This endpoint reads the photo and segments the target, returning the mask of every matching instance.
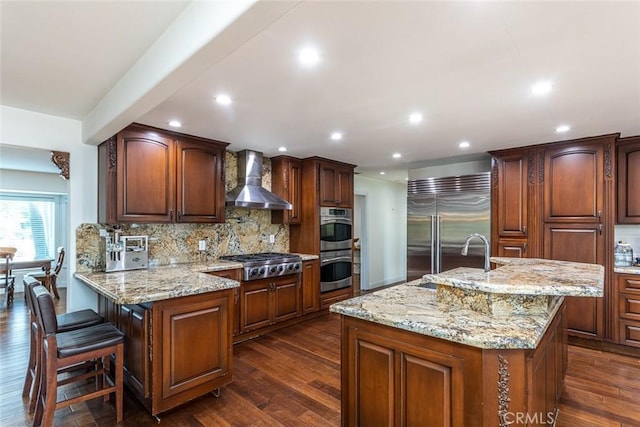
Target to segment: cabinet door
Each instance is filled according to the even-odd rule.
[[[126,376],[125,382],[133,389],[137,395],[141,396],[145,399],[150,396],[150,368],[149,311],[143,307],[136,305],[122,305],[120,308],[120,330],[125,334],[124,365]]]
[[[272,295],[273,311],[272,322],[278,322],[299,316],[302,312],[301,305],[300,279],[298,275],[289,275],[273,280],[272,287],[273,297]]]
[[[502,257],[507,257],[524,258],[528,257],[527,253],[528,248],[528,244],[526,240],[499,240],[497,244],[497,256]]]
[[[617,166],[618,170],[617,193],[617,217],[618,223],[625,224],[640,224],[640,136],[636,137],[619,139],[620,144],[617,150]]]
[[[604,251],[604,236],[599,224],[544,224],[544,258],[549,259],[597,264],[604,265],[605,258]],[[602,338],[604,333],[604,298],[588,297],[566,297],[568,328],[572,334],[589,338]]]
[[[338,179],[338,172],[335,166],[321,163],[319,167],[320,204],[323,206],[336,206],[339,197],[337,194]]]
[[[133,222],[171,222],[174,218],[175,194],[175,171],[174,144],[172,139],[151,131],[125,130],[117,135],[117,190],[116,217],[118,221]]]
[[[233,336],[237,336],[240,332],[240,308],[239,304],[240,296],[240,288],[234,288],[233,291],[234,294],[233,313],[231,317],[233,324]],[[224,270],[208,272],[207,274],[215,275],[216,276],[226,278],[240,282],[241,281],[242,271],[241,269],[227,269],[229,270]]]
[[[319,291],[320,287],[319,270],[319,260],[303,261],[303,268],[301,280],[302,280],[302,310],[304,314],[319,311]]]
[[[526,237],[528,224],[528,157],[527,152],[518,153],[494,159],[498,163],[494,167],[493,173],[498,175],[493,177],[497,182],[496,194],[493,196],[497,198],[496,224],[498,236],[503,237]]]
[[[232,354],[230,312],[232,289],[210,293],[160,301],[153,304],[154,358],[159,360],[158,372],[154,371],[153,413],[161,412],[176,406],[193,397],[210,392],[215,388],[231,381],[231,358]]]
[[[272,192],[288,201],[292,206],[292,210],[274,210],[271,212],[273,224],[301,224],[301,209],[302,161],[297,159],[286,156],[279,156],[272,159]]]
[[[336,192],[337,196],[339,197],[336,204],[341,207],[353,207],[354,192],[353,185],[353,171],[346,169],[338,169],[338,188]]]
[[[604,164],[604,148],[602,143],[581,145],[565,146],[554,148],[548,148],[545,153],[545,165],[543,191],[544,195],[544,222],[603,222]]]
[[[204,222],[209,223],[224,222],[224,149],[205,142],[182,139],[177,142],[177,189],[176,193],[177,203],[176,222]]]
[[[271,323],[270,306],[271,290],[272,288],[270,279],[266,279],[248,282],[241,284],[240,293],[240,333],[267,326]]]

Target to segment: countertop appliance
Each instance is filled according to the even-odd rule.
[[[148,268],[148,236],[122,236],[116,231],[113,236],[109,235],[104,238],[104,246],[105,272],[110,272],[141,269]]]
[[[407,280],[413,280],[430,273],[437,273],[459,267],[484,267],[484,243],[477,238],[470,244],[466,257],[460,253],[468,236],[475,233],[490,237],[490,172],[469,175],[414,180],[408,182],[407,207]]]
[[[243,267],[243,272],[242,281],[249,281],[278,276],[294,274],[299,274],[302,270],[302,261],[300,256],[295,254],[283,253],[268,252],[264,253],[247,254],[223,256],[219,259],[242,263]]]

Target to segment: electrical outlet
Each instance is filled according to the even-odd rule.
[[[271,244],[275,243],[275,235],[271,234],[269,236],[269,243],[273,243]]]
[[[206,250],[206,240],[200,240],[199,243],[199,250],[202,251]]]

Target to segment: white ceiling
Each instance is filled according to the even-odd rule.
[[[640,134],[640,1],[469,2],[331,1],[212,2],[126,1],[112,2],[0,1],[2,57],[0,102],[4,105],[82,120],[85,140],[94,144],[134,121],[167,129],[171,119],[183,121],[181,132],[231,142],[230,149],[253,148],[273,157],[279,146],[286,146],[290,155],[301,157],[317,155],[360,165],[358,170],[373,177],[386,170],[385,179],[401,180],[408,169],[435,159],[481,153],[490,150],[616,132],[624,136]],[[311,70],[297,64],[297,51],[310,44],[320,49],[321,63]],[[552,80],[554,89],[547,97],[536,97],[530,93],[530,86],[538,80]],[[229,93],[234,103],[223,107],[212,101],[219,92]],[[410,126],[406,119],[413,110],[423,113],[424,122]],[[567,134],[556,134],[553,129],[564,122],[573,128]],[[337,129],[345,133],[340,142],[330,141],[329,134]],[[464,139],[472,144],[466,151],[457,147]],[[390,157],[395,151],[403,155],[399,160]]]

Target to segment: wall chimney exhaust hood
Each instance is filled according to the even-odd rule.
[[[279,197],[262,187],[262,177],[263,153],[251,150],[242,150],[237,153],[238,169],[238,185],[226,194],[226,206],[231,206],[261,209],[280,210],[282,209],[291,210],[292,206],[289,202]]]

